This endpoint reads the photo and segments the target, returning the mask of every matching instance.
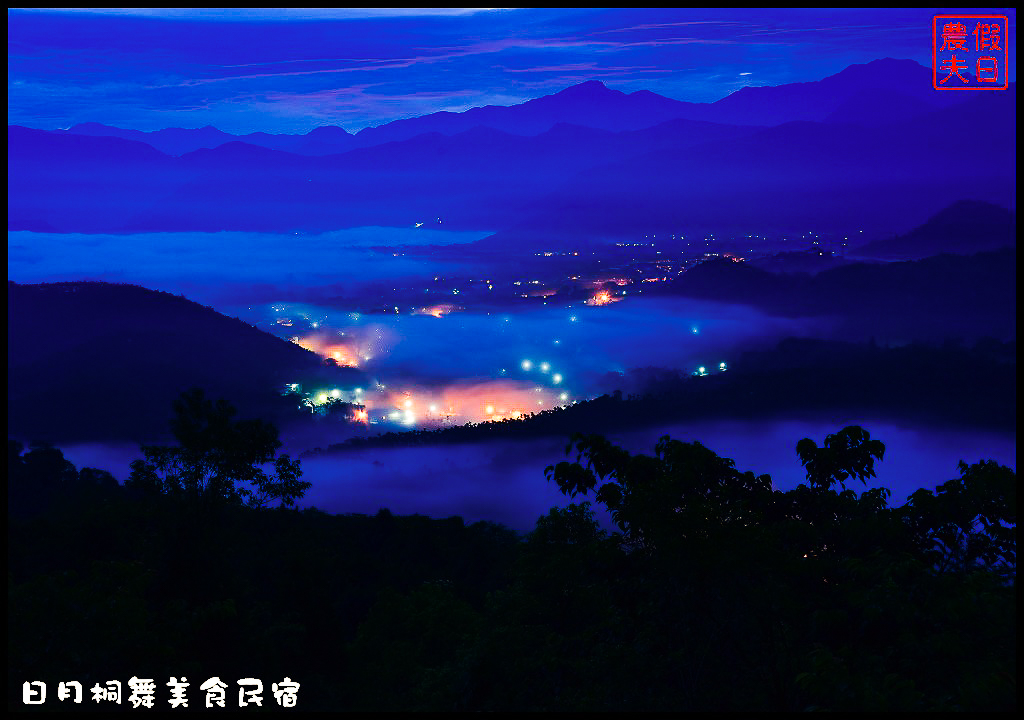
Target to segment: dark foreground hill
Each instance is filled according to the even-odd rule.
[[[339,385],[354,384],[361,374],[352,369],[324,367],[315,354],[181,297],[136,286],[89,282],[23,285],[8,283],[8,434],[28,440],[69,441],[104,440],[151,441],[166,434],[168,408],[181,391],[197,386],[227,399],[248,416],[279,418],[291,408],[279,395],[283,383],[330,379]]]

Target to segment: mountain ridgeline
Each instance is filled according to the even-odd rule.
[[[905,234],[888,239],[877,240],[857,248],[855,254],[860,257],[891,259],[918,259],[940,254],[968,254],[1014,246],[1016,237],[1015,213],[988,203],[977,201],[960,201],[938,213],[921,226]]]
[[[885,313],[919,319],[933,315],[978,318],[980,323],[985,315],[1009,324],[999,336],[1012,336],[1015,317],[1015,248],[1004,248],[969,256],[943,254],[921,260],[885,264],[855,263],[822,271],[816,275],[775,273],[721,258],[714,258],[695,267],[666,287],[662,292],[690,297],[754,305],[773,314],[795,317],[808,317],[832,315],[869,316]]]
[[[905,231],[956,200],[985,200],[1012,208],[1015,201],[1015,88],[968,98],[932,90],[929,70],[910,61],[882,60],[852,67],[818,82],[743,89],[714,103],[685,103],[642,90],[626,94],[592,81],[510,107],[491,106],[397,121],[351,134],[338,127],[321,127],[305,135],[230,135],[214,128],[162,130],[148,133],[87,123],[61,132],[8,126],[10,176],[8,229],[59,232],[221,231],[312,232],[367,225],[406,226],[440,217],[448,228],[498,231],[480,247],[550,247],[599,238],[706,227],[755,232],[797,228]],[[948,179],[950,137],[966,137],[984,121],[987,144],[1004,150],[980,163],[958,162],[955,182]]]
[[[148,132],[114,127],[93,122],[81,123],[57,132],[73,135],[118,137],[143,142],[169,155],[179,156],[192,151],[237,142],[304,155],[325,155],[412,138],[429,132],[451,136],[481,126],[521,135],[538,135],[559,124],[571,124],[615,132],[641,129],[675,119],[697,120],[731,125],[770,126],[801,120],[878,125],[957,103],[955,95],[932,93],[927,70],[913,61],[887,59],[854,66],[818,82],[795,83],[776,87],[745,87],[713,103],[693,103],[674,100],[646,90],[624,93],[593,80],[513,106],[484,106],[461,112],[440,111],[419,117],[397,120],[351,133],[338,126],[320,126],[303,135],[256,133],[233,135],[209,126],[196,129],[170,128]]]

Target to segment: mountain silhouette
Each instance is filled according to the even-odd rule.
[[[874,241],[855,249],[857,256],[893,259],[908,259],[921,258],[942,253],[967,254],[1011,246],[1015,246],[1015,213],[987,202],[974,200],[963,200],[949,206],[920,226],[902,236]]]
[[[1015,86],[1008,91],[981,93],[970,99],[895,124],[879,127],[800,121],[763,129],[727,143],[713,142],[683,149],[667,149],[638,155],[580,173],[558,191],[531,204],[521,221],[477,243],[482,248],[518,245],[528,248],[572,247],[583,238],[623,238],[648,234],[705,231],[745,234],[821,231],[879,233],[908,230],[959,199],[983,200],[1010,208],[1015,202]],[[950,175],[953,157],[951,138],[973,137],[978,133],[979,122],[983,122],[987,141],[1000,150],[978,163],[955,161],[956,177]]]
[[[819,81],[760,87],[745,87],[712,104],[700,118],[725,123],[736,123],[755,117],[758,124],[771,126],[799,120],[822,121],[829,119],[838,120],[843,112],[853,117],[870,117],[873,125],[906,118],[905,106],[912,103],[920,110],[940,109],[964,100],[955,93],[941,93],[932,87],[931,70],[914,61],[886,58],[867,63],[851,65],[840,72]],[[890,103],[895,96],[901,97],[898,113]]]
[[[560,123],[574,124],[610,131],[637,130],[685,116],[692,103],[676,101],[645,90],[627,94],[607,87],[599,81],[587,81],[550,95],[509,106],[485,106],[461,112],[442,111],[419,117],[398,120],[362,130],[354,135],[337,126],[323,126],[304,134],[274,134],[258,132],[241,135],[231,135],[209,126],[196,129],[171,128],[148,132],[119,128],[98,123],[82,123],[57,132],[72,135],[115,137],[147,143],[165,154],[178,156],[200,149],[212,149],[231,142],[240,142],[297,154],[317,156],[345,152],[349,150],[403,140],[430,133],[453,135],[479,127],[486,127],[520,135],[537,135]]]
[[[534,137],[524,136],[480,126],[450,137],[437,132],[324,157],[309,157],[235,141],[172,158],[136,142],[110,137],[75,137],[10,126],[10,175],[28,181],[9,188],[9,230],[112,232],[190,230],[316,231],[363,225],[411,225],[425,217],[447,217],[452,227],[495,228],[520,220],[521,208],[588,168],[641,153],[711,142],[728,142],[745,136],[753,130],[680,119],[649,128],[618,133],[561,123]],[[80,183],[68,194],[52,194],[47,188],[71,183],[83,176],[92,176],[93,183]],[[78,142],[87,147],[102,145],[100,150],[69,152],[64,147]],[[149,151],[137,158],[139,147]]]
[[[695,103],[676,100],[645,90],[623,93],[593,79],[552,94],[509,106],[483,106],[460,112],[443,111],[392,121],[351,134],[339,126],[326,125],[304,134],[274,134],[263,132],[233,135],[210,126],[195,129],[173,128],[144,132],[87,121],[56,132],[76,135],[118,137],[146,143],[164,153],[175,156],[236,141],[303,155],[327,155],[383,143],[404,140],[426,133],[452,135],[482,126],[522,135],[537,135],[561,122],[612,131],[643,129],[676,118],[736,125],[771,126],[798,120],[885,124],[962,101],[960,94],[935,91],[931,84],[931,70],[912,61],[888,58],[851,66],[819,81],[770,86],[747,86],[713,103]]]
[[[212,149],[231,142],[242,142],[263,147],[308,155],[319,155],[343,152],[353,147],[352,136],[342,128],[335,126],[323,126],[315,129],[306,134],[276,134],[257,132],[241,135],[232,135],[211,126],[196,129],[170,128],[146,132],[90,122],[75,125],[65,130],[57,131],[62,134],[101,137],[115,137],[145,143],[167,155],[178,156],[200,149]]]
[[[902,91],[870,88],[853,93],[822,120],[823,122],[842,123],[875,127],[888,125],[904,121],[937,109],[929,100]]]
[[[922,97],[910,82],[928,70],[911,61],[884,61],[853,67],[819,82],[746,90],[698,109],[741,107],[744,121],[765,121],[798,115],[813,106],[818,120],[797,120],[770,127],[735,125],[676,117],[654,121],[696,107],[642,91],[626,94],[592,81],[517,106],[479,108],[463,113],[438,113],[349,134],[339,128],[323,128],[296,139],[366,145],[318,157],[236,140],[171,157],[134,140],[9,128],[9,207],[8,230],[76,232],[130,232],[184,230],[321,231],[366,225],[411,226],[424,218],[443,217],[448,228],[498,231],[479,248],[536,247],[656,232],[791,232],[794,228],[884,234],[906,231],[957,199],[975,199],[1012,207],[1015,200],[1015,88],[953,100]],[[975,135],[982,117],[988,144],[1004,149],[980,163],[960,162],[950,177],[950,139]]]
[[[179,296],[131,285],[85,282],[24,285],[8,282],[8,434],[25,440],[72,441],[111,440],[154,441],[166,433],[169,408],[179,393],[192,387],[202,387],[209,396],[226,398],[247,416],[272,418],[284,415],[291,404],[280,396],[285,383],[353,385],[365,379],[361,372],[350,368],[325,367],[315,354]]]
[[[863,337],[883,335],[901,341],[911,337],[938,340],[953,336],[980,338],[987,335],[1004,339],[1015,338],[1016,316],[1016,248],[1006,248],[967,256],[943,254],[919,260],[887,263],[858,262],[824,270],[814,275],[773,273],[747,263],[715,258],[695,266],[661,291],[669,294],[755,306],[771,314],[793,317],[830,317],[839,328],[867,331]]]
[[[46,232],[119,232],[130,215],[161,204],[172,189],[190,180],[195,174],[175,159],[142,142],[109,136],[85,136],[54,133],[17,126],[8,126],[8,227],[12,230],[25,229]]]
[[[356,141],[361,144],[376,144],[386,141],[404,140],[426,132],[437,132],[449,136],[481,125],[519,135],[534,135],[547,131],[557,124],[565,123],[612,131],[637,130],[659,124],[668,120],[686,117],[695,104],[670,99],[648,91],[626,93],[606,87],[602,82],[592,80],[565,89],[559,92],[511,106],[486,106],[459,113],[439,112],[416,118],[397,120],[378,127],[365,129],[356,134]]]

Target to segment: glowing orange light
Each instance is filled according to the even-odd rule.
[[[413,312],[414,315],[429,315],[436,318],[440,318],[450,313],[460,309],[458,306],[450,304],[439,304],[433,306],[421,308]]]
[[[297,344],[307,350],[326,358],[332,359],[340,365],[346,367],[359,367],[359,356],[355,348],[347,344],[329,344],[322,334],[312,334],[298,340]]]
[[[359,401],[370,415],[388,417],[392,420],[404,419],[405,424],[427,427],[455,423],[503,421],[520,419],[545,407],[556,407],[559,403],[553,388],[537,388],[510,380],[492,380],[480,382],[458,382],[440,387],[413,386],[391,387],[361,396]],[[363,416],[353,409],[353,416],[356,421],[364,423]],[[413,407],[421,409],[413,415]]]
[[[359,363],[356,355],[350,351],[348,347],[344,346],[332,346],[325,349],[333,359],[340,365],[346,367],[358,367]]]
[[[594,306],[603,306],[614,302],[618,299],[614,297],[607,290],[602,290],[586,301],[586,304]]]

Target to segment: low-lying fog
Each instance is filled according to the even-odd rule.
[[[23,231],[8,232],[8,279],[21,283],[88,280],[131,283],[184,296],[192,300],[218,309],[228,305],[279,300],[298,288],[315,295],[318,288],[342,287],[355,290],[385,278],[421,277],[434,272],[437,266],[414,258],[396,257],[372,251],[372,247],[394,245],[447,245],[472,242],[491,233],[446,231],[427,227],[413,228],[363,227],[313,235],[287,235],[241,232],[198,233],[194,232],[113,235],[39,233]]]
[[[565,440],[552,438],[527,441],[506,441],[482,444],[399,448],[377,448],[303,459],[304,479],[314,483],[301,504],[336,513],[374,513],[383,506],[398,514],[421,514],[437,517],[460,515],[469,521],[492,520],[526,532],[549,508],[571,502],[544,478],[544,468],[565,459]],[[795,453],[796,442],[808,436],[818,443],[847,424],[860,424],[886,445],[884,460],[876,464],[877,478],[870,484],[892,489],[891,503],[898,506],[918,487],[930,488],[959,475],[956,462],[989,459],[1016,468],[1015,436],[1011,434],[912,427],[879,419],[840,417],[823,420],[795,420],[693,423],[609,435],[635,453],[652,454],[657,440],[664,433],[683,441],[697,440],[720,455],[734,459],[739,470],[771,474],[777,489],[790,489],[806,477]],[[107,469],[122,481],[127,475],[130,461],[141,456],[136,447],[82,445],[64,448],[65,455],[78,467],[93,466]],[[860,491],[859,482],[849,486]]]
[[[456,397],[465,406],[455,414],[458,422],[514,411],[522,392],[539,392],[543,407],[610,391],[608,373],[647,367],[717,370],[744,349],[773,344],[785,336],[829,334],[823,322],[772,318],[747,307],[677,299],[635,298],[599,307],[555,301],[529,310],[505,311],[473,306],[437,312],[355,315],[348,308],[324,306],[323,299],[342,288],[346,297],[383,280],[424,279],[444,272],[465,273],[468,266],[377,253],[370,247],[391,244],[449,244],[473,241],[486,233],[451,233],[427,227],[414,229],[361,228],[314,236],[287,236],[246,233],[169,233],[145,235],[69,235],[9,232],[9,279],[22,283],[90,279],[133,283],[178,294],[272,330],[282,337],[297,337],[330,356],[325,348],[344,347],[350,358],[390,392],[379,397],[381,411],[405,402],[406,416],[365,428],[369,432],[422,424],[429,404]],[[493,520],[527,531],[548,508],[569,502],[544,480],[543,467],[564,459],[564,438],[516,442],[366,450],[303,459],[304,478],[314,483],[304,502],[332,512],[372,513],[384,506],[399,514],[461,515],[468,520]],[[896,504],[918,487],[932,487],[957,475],[956,462],[991,458],[1015,468],[1015,438],[1012,434],[913,427],[876,418],[837,417],[819,419],[696,423],[612,435],[632,451],[651,453],[659,435],[700,441],[723,456],[735,459],[739,469],[771,474],[779,488],[792,487],[804,478],[794,448],[801,437],[822,438],[848,424],[861,424],[888,446],[876,483],[892,488]],[[122,481],[139,449],[127,446],[76,445],[62,448],[73,464],[108,469]],[[323,438],[297,436],[285,430],[286,450],[294,455],[324,442]],[[292,326],[275,323],[282,314],[295,316]]]
[[[260,312],[244,319],[261,318],[261,326],[283,337],[295,337],[302,346],[364,370],[376,382],[356,392],[325,387],[303,389],[314,399],[336,392],[339,398],[366,405],[372,424],[390,422],[396,426],[430,426],[449,414],[453,423],[512,417],[592,397],[619,388],[614,376],[634,368],[655,367],[718,372],[725,371],[743,349],[775,345],[783,337],[808,334],[819,322],[769,317],[749,307],[676,298],[627,298],[621,302],[599,307],[552,300],[546,306],[518,312],[454,311],[444,314],[363,315],[309,305],[282,303],[268,309],[291,324],[275,325]]]
[[[357,314],[350,307],[325,306],[322,298],[339,295],[358,297],[361,288],[379,287],[382,282],[419,287],[444,274],[487,274],[481,267],[378,252],[371,248],[393,243],[451,245],[473,241],[485,234],[422,228],[359,228],[315,235],[278,235],[240,232],[98,235],[9,232],[9,279],[19,282],[92,279],[132,283],[176,293],[252,323],[283,338],[295,338],[306,347],[346,364],[356,364],[376,381],[357,396],[351,389],[308,387],[302,389],[309,399],[334,397],[366,405],[375,424],[391,424],[398,428],[436,424],[444,417],[453,423],[517,416],[611,391],[608,374],[640,367],[715,368],[730,363],[742,349],[774,344],[783,337],[819,333],[823,322],[769,317],[750,307],[672,298],[655,299],[631,297],[599,307],[549,297],[548,304],[520,302],[519,290],[506,282],[486,293],[487,307],[475,305],[480,299],[450,294],[441,305],[437,294],[424,296],[423,307],[402,307],[399,314]]]

